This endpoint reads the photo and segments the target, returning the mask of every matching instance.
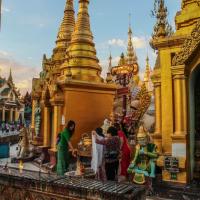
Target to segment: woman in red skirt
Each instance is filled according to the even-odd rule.
[[[116,123],[114,125],[116,129],[117,127],[118,133],[118,135],[120,139],[121,143],[120,147],[121,153],[120,169],[119,172],[119,181],[121,181],[126,180],[127,174],[127,170],[130,164],[131,158],[131,151],[129,146],[128,141],[124,133],[121,129],[120,124]]]

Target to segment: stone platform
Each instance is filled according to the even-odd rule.
[[[59,200],[81,200],[94,200],[98,199],[105,200],[145,200],[146,198],[145,191],[144,187],[131,184],[119,184],[115,182],[102,182],[94,180],[82,178],[74,178],[54,175],[49,173],[35,172],[27,170],[20,171],[16,169],[11,168],[5,169],[0,166],[0,197],[3,199],[41,199],[50,200],[54,199]]]
[[[200,183],[196,182],[192,184],[186,185],[169,183],[167,182],[154,182],[153,185],[155,196],[153,197],[160,199],[179,200],[200,200]]]

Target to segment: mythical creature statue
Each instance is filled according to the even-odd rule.
[[[138,184],[144,184],[146,181],[145,177],[149,177],[154,178],[155,176],[155,162],[158,156],[158,154],[156,150],[157,149],[155,144],[150,143],[150,139],[146,131],[143,126],[140,126],[137,136],[137,140],[136,151],[133,159],[128,169],[128,173],[133,174],[134,174],[134,176],[133,181]]]
[[[35,108],[35,114],[34,112],[35,116],[35,131],[37,138],[39,136],[40,132],[41,118],[41,109],[38,101]]]
[[[29,157],[30,152],[29,141],[29,132],[27,128],[23,127],[19,132],[20,140],[18,144],[18,147],[17,158],[21,159],[25,159],[25,158]]]

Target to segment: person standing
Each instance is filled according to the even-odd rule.
[[[70,154],[69,152],[71,149],[73,157],[75,155],[75,151],[70,141],[73,134],[75,130],[75,122],[71,120],[67,123],[67,125],[63,131],[64,132],[61,132],[59,136],[59,140],[57,144],[57,174],[60,175],[64,175],[68,170],[70,159]]]
[[[98,136],[94,133],[93,133],[95,137],[96,141],[97,144],[101,144],[105,146],[104,156],[105,160],[105,168],[107,180],[113,181],[116,180],[117,175],[118,171],[119,163],[120,142],[120,140],[118,136],[117,135],[117,130],[116,128],[111,126],[112,127],[109,127],[107,131],[106,138],[104,139],[99,140],[97,137]]]
[[[115,122],[114,127],[117,129],[119,138],[120,138],[121,143],[120,146],[121,157],[120,161],[119,180],[120,181],[126,180],[127,174],[127,170],[130,164],[131,158],[131,150],[129,146],[128,141],[125,134],[124,133],[121,129],[120,124],[116,123]]]
[[[101,140],[105,138],[105,135],[103,133],[103,129],[99,127],[98,129],[97,127],[95,131],[92,131],[92,156],[91,167],[95,173],[96,175],[96,179],[99,180],[105,181],[106,180],[105,171],[104,152],[104,146],[96,143],[96,140],[94,135],[96,135],[96,138],[99,140]]]

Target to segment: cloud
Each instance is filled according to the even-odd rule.
[[[134,48],[138,49],[143,48],[147,47],[146,46],[146,42],[145,37],[141,36],[143,37],[138,37],[136,36],[132,38]]]
[[[134,48],[138,49],[143,48],[145,48],[146,44],[146,42],[145,37],[141,36],[140,37],[134,36],[132,39]],[[127,47],[127,43],[128,43],[126,40],[113,38],[113,39],[108,40],[107,44],[113,46],[123,47],[125,48]]]
[[[15,84],[15,86],[19,89],[20,89],[21,94],[25,94],[28,90],[30,93],[32,86],[32,78],[34,77],[38,77],[38,75],[41,69],[38,67],[30,66],[26,66],[28,65],[19,62],[9,57],[2,55],[2,53],[0,53],[0,73],[1,77],[6,78],[8,77],[10,69],[11,67],[12,71],[13,80]],[[0,52],[2,52],[1,50]]]
[[[10,54],[8,52],[1,50],[0,51],[0,56],[6,57]]]
[[[126,42],[124,40],[120,39],[114,39],[116,38],[112,39],[108,41],[108,45],[117,46],[122,47],[126,47]]]
[[[2,7],[2,13],[8,12],[12,11],[8,8]]]
[[[46,24],[40,23],[39,26],[41,28],[43,28],[45,25]]]

